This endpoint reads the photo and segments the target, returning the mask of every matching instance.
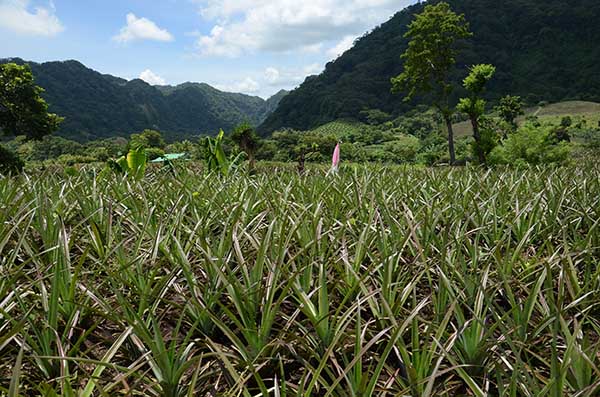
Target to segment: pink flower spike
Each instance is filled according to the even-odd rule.
[[[333,153],[332,162],[332,169],[337,170],[339,165],[340,159],[340,144],[338,143],[335,148]]]

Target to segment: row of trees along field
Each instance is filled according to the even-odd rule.
[[[341,147],[343,160],[357,163],[370,162],[385,164],[419,164],[428,166],[449,163],[448,142],[443,130],[441,117],[434,110],[421,107],[408,114],[380,124],[356,121],[341,121],[329,123],[311,131],[286,130],[277,132],[265,140],[257,136],[251,126],[244,124],[224,136],[221,142],[224,152],[228,158],[235,158],[243,151],[250,162],[261,161],[294,162],[303,157],[307,162],[323,163],[329,161],[336,142],[342,141]],[[513,130],[504,118],[479,118],[481,140],[488,164],[529,164],[561,163],[590,152],[597,153],[600,147],[600,129],[584,119],[566,116],[554,123],[549,123],[532,115],[517,129]],[[128,139],[120,137],[88,142],[84,144],[53,135],[46,136],[39,140],[28,140],[23,135],[5,142],[3,159],[7,172],[9,167],[7,160],[12,158],[12,170],[16,171],[16,162],[22,167],[25,161],[31,167],[55,164],[71,166],[77,164],[105,162],[109,159],[118,157],[137,147],[145,148],[149,161],[168,153],[187,153],[191,160],[205,160],[205,138],[166,143],[159,131],[150,130],[132,134]],[[456,164],[463,164],[469,161],[477,161],[475,140],[469,136],[455,137]],[[497,145],[498,137],[502,140],[502,145]]]
[[[311,131],[282,130],[265,139],[259,138],[248,123],[241,125],[222,139],[223,150],[229,158],[233,158],[243,151],[252,163],[256,160],[271,160],[283,162],[296,161],[302,158],[309,162],[327,162],[335,145],[341,139],[344,160],[354,162],[403,163],[430,165],[449,162],[448,151],[448,142],[443,133],[443,121],[436,110],[421,106],[411,112],[395,119],[382,112],[366,111],[361,113],[361,121],[341,121],[329,123]],[[478,119],[482,144],[489,163],[534,163],[561,162],[566,160],[569,151],[577,153],[598,149],[600,140],[600,130],[584,120],[567,117],[554,125],[544,123],[533,115],[517,130],[516,116],[522,112],[518,98],[507,97],[495,111],[498,117],[482,117]],[[83,144],[53,135],[47,135],[36,141],[22,135],[4,143],[2,159],[4,172],[15,171],[23,167],[24,161],[33,166],[39,165],[60,164],[70,166],[75,164],[105,162],[109,159],[119,157],[135,147],[144,147],[150,160],[168,153],[188,153],[192,160],[205,160],[205,138],[166,143],[159,131],[146,130],[132,135],[128,139],[119,137],[90,142]],[[476,159],[475,142],[472,137],[464,136],[456,139],[456,163],[463,163],[472,158]],[[497,145],[499,138],[504,144]]]
[[[457,42],[471,35],[465,16],[454,13],[446,2],[427,6],[416,16],[405,35],[410,41],[405,54],[403,72],[391,80],[392,91],[404,93],[407,101],[418,97],[430,103],[431,107],[421,106],[395,119],[385,112],[366,109],[360,113],[361,120],[340,120],[309,131],[281,130],[261,140],[249,123],[243,123],[221,139],[224,153],[233,158],[241,152],[245,153],[252,169],[256,160],[295,161],[326,161],[336,143],[342,141],[342,155],[345,160],[358,162],[409,163],[432,165],[439,163],[463,164],[469,161],[482,164],[545,163],[561,163],[567,161],[572,147],[597,149],[600,138],[600,130],[584,120],[574,124],[566,121],[552,125],[531,116],[519,126],[516,119],[524,114],[521,98],[508,95],[501,99],[491,113],[486,113],[486,102],[482,97],[487,83],[493,78],[497,68],[489,64],[473,65],[462,83],[469,95],[454,104],[451,99],[455,63],[458,56]],[[0,128],[5,136],[15,136],[2,147],[2,170],[8,172],[22,169],[25,161],[33,163],[56,162],[71,165],[79,163],[104,162],[128,152],[132,148],[144,148],[150,160],[171,152],[186,152],[194,159],[205,159],[206,137],[201,137],[196,143],[189,140],[167,144],[159,131],[149,130],[132,134],[129,139],[111,138],[83,144],[53,135],[63,118],[48,112],[48,105],[41,96],[43,89],[35,85],[34,78],[28,65],[4,64],[0,66]],[[453,124],[465,118],[469,120],[472,128],[472,137],[454,137]],[[569,144],[573,137],[576,145]]]
[[[342,141],[342,156],[345,161],[357,162],[400,163],[431,165],[450,162],[448,146],[442,116],[434,109],[423,105],[396,119],[381,111],[367,110],[361,112],[360,120],[342,120],[330,123],[310,131],[281,130],[264,139],[260,138],[249,124],[243,124],[223,137],[221,143],[226,157],[235,158],[244,151],[252,164],[257,160],[285,162],[303,160],[310,162],[327,162],[336,143]],[[501,164],[565,162],[570,152],[578,155],[600,147],[600,129],[589,120],[569,116],[551,123],[531,115],[518,128],[516,118],[524,112],[519,98],[509,96],[501,100],[492,115],[482,116],[475,119],[479,128],[480,144],[489,164]],[[5,142],[2,156],[3,170],[7,172],[20,170],[26,162],[32,166],[46,165],[56,163],[69,166],[76,164],[103,162],[127,153],[131,148],[144,147],[150,160],[168,153],[188,153],[192,160],[206,159],[206,138],[167,143],[159,131],[145,130],[132,134],[128,139],[120,137],[88,142],[84,144],[53,135],[39,136],[34,140],[32,136],[20,135]],[[471,137],[464,135],[455,139],[456,163],[461,164],[471,160],[477,161],[477,142]],[[453,122],[462,121],[458,114],[453,114]],[[55,116],[49,115],[50,120],[61,120]],[[23,66],[24,75],[29,75]]]

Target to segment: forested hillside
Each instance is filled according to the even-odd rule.
[[[478,63],[491,63],[497,66],[497,74],[489,85],[488,96],[492,100],[506,94],[520,95],[530,104],[545,101],[555,102],[568,99],[600,100],[600,74],[597,69],[600,59],[600,26],[597,22],[600,17],[600,3],[596,0],[448,0],[454,10],[465,14],[474,36],[463,43],[455,78],[457,85],[455,96],[461,93],[458,84],[466,74],[467,66]],[[403,36],[414,14],[422,11],[425,3],[419,3],[398,13],[388,21],[357,41],[355,46],[336,60],[327,64],[325,71],[321,75],[309,77],[301,86],[283,99],[278,108],[259,128],[263,134],[285,127],[306,130],[339,118],[357,117],[362,109],[376,109],[396,115],[410,108],[412,104],[402,103],[403,96],[390,94],[390,78],[403,71],[400,56],[407,48],[407,40]]]
[[[86,67],[78,61],[50,62],[41,64],[15,59],[9,60],[20,64],[29,63],[36,79],[36,83],[45,89],[44,97],[50,105],[49,110],[66,118],[57,134],[78,141],[86,141],[117,136],[128,136],[132,133],[148,128],[160,130],[168,141],[182,139],[201,134],[216,133],[220,128],[230,129],[245,120],[257,126],[275,108],[278,102],[287,92],[283,91],[266,101],[259,97],[220,91],[206,84],[198,83],[186,83],[175,87],[167,86],[152,86],[139,79],[129,81],[116,77],[102,74]],[[2,64],[8,60],[0,60]]]

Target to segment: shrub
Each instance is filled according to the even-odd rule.
[[[590,149],[596,150],[600,150],[600,130],[595,129],[591,129],[583,132],[582,135],[584,146]]]
[[[24,163],[17,154],[0,145],[0,174],[4,174],[15,173],[21,172],[24,166]]]
[[[417,162],[430,166],[440,162],[449,162],[446,137],[439,133],[432,133],[421,140],[421,147],[417,156]]]
[[[145,151],[148,160],[150,161],[163,156],[165,155],[164,149],[156,148],[151,147],[153,148],[146,148]]]
[[[259,148],[256,154],[256,158],[259,160],[272,160],[277,155],[278,151],[277,143],[272,139],[266,140],[267,139],[260,141]]]
[[[563,127],[567,128],[571,126],[572,124],[572,118],[569,116],[565,116],[563,117],[562,117],[560,125]]]
[[[146,129],[142,133],[136,134],[131,134],[131,139],[129,144],[130,148],[158,148],[162,149],[165,148],[166,144],[160,132],[153,130]]]
[[[455,140],[455,144],[456,160],[458,164],[465,164],[468,162],[473,161],[472,150],[474,146],[474,141],[473,137],[469,136],[470,137],[462,137]],[[449,163],[449,157],[448,160]]]
[[[397,138],[397,140],[390,142],[384,144],[385,151],[389,153],[390,157],[390,160],[396,163],[413,162],[416,160],[416,157],[420,147],[420,143],[419,139],[413,136],[402,136]]]
[[[367,155],[364,149],[364,145],[357,143],[353,143],[345,142],[340,145],[342,159],[345,161],[360,162],[365,162],[367,159]]]
[[[490,153],[490,164],[517,164],[526,163],[535,165],[539,164],[564,163],[568,159],[570,151],[570,145],[566,142],[557,142],[554,138],[554,127],[551,125],[544,125],[538,126],[531,123],[527,123],[519,129],[516,133],[512,134],[504,141],[502,146],[497,147]]]
[[[92,157],[93,157],[98,161],[102,162],[106,162],[111,156],[108,149],[104,147],[97,147],[90,150],[90,152]]]
[[[72,166],[76,164],[84,164],[96,162],[98,160],[94,157],[90,156],[76,155],[69,154],[66,154],[59,156],[57,160],[59,162],[68,166]]]
[[[478,146],[480,147],[486,158],[499,143],[500,136],[503,132],[503,128],[505,123],[497,121],[487,117],[480,117],[480,142],[473,141],[471,146],[473,158],[477,156]]]

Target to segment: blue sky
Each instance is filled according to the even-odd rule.
[[[205,82],[223,90],[268,97],[281,89],[291,89],[301,83],[306,76],[319,73],[326,63],[350,47],[355,38],[389,19],[395,13],[415,1],[409,0],[154,0],[0,0],[0,58],[17,57],[38,62],[75,59],[96,70],[129,79],[141,77],[152,84],[177,84],[188,81]]]

